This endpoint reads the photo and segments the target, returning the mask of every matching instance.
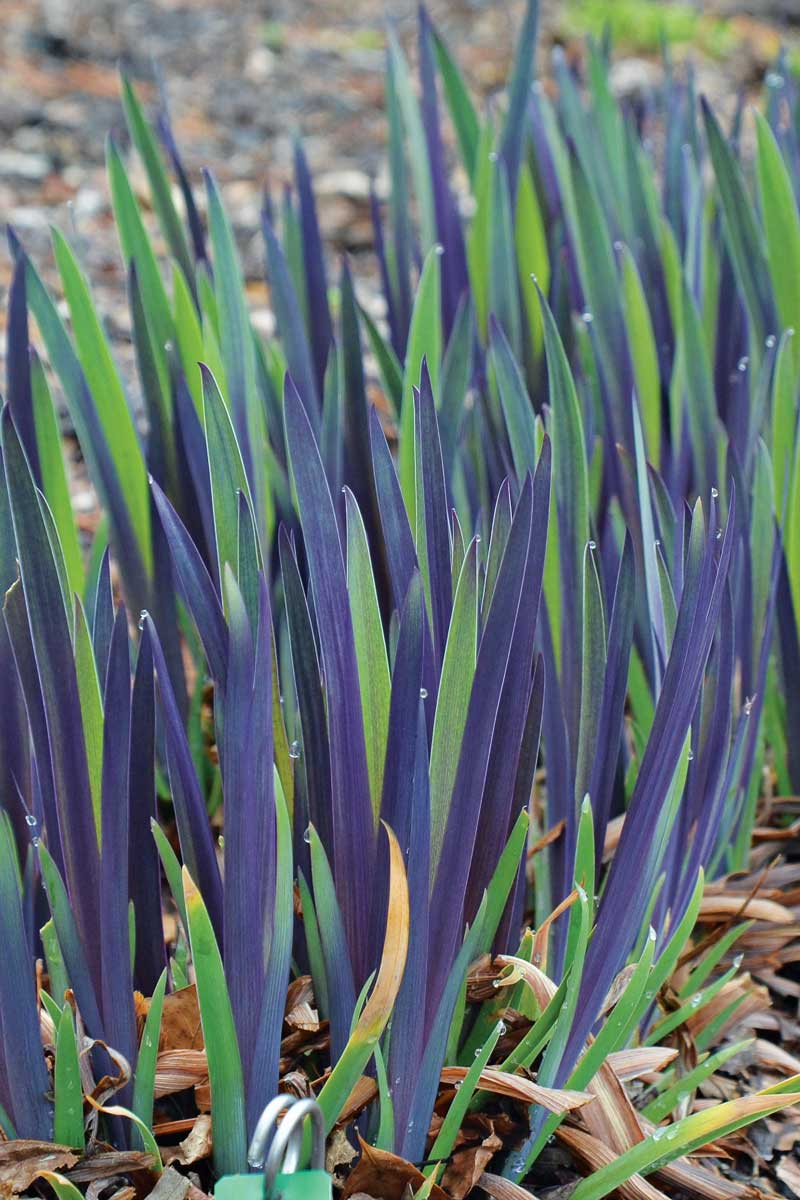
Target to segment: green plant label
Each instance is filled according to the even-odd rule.
[[[310,1170],[286,1174],[278,1174],[270,1200],[332,1200],[332,1187],[331,1178],[326,1172],[319,1170]],[[218,1183],[214,1192],[215,1200],[267,1200],[265,1193],[265,1184],[263,1174],[246,1174],[225,1176]]]

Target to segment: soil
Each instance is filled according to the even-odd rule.
[[[146,103],[156,98],[155,71],[165,79],[176,135],[193,180],[209,165],[221,183],[239,240],[254,307],[266,306],[258,216],[264,186],[277,191],[291,173],[291,136],[301,133],[314,178],[324,234],[332,250],[355,255],[361,286],[369,290],[372,271],[367,197],[370,177],[382,188],[385,175],[383,88],[385,29],[390,21],[413,59],[417,7],[413,0],[81,0],[0,0],[0,213],[17,231],[48,282],[55,280],[48,231],[53,222],[67,231],[90,278],[126,375],[131,364],[127,343],[128,320],[118,247],[110,211],[104,164],[104,144],[109,132],[125,147],[127,139],[119,97],[117,67],[122,62],[134,79]],[[471,87],[484,101],[499,90],[507,76],[524,0],[429,0],[430,12],[462,64]],[[759,80],[782,39],[798,40],[800,31],[786,22],[800,16],[797,0],[749,3],[748,15],[729,0],[720,0],[734,33],[724,61],[697,59],[699,87],[724,101]],[[578,53],[583,5],[543,0],[539,54],[543,73],[553,40]],[[622,90],[652,85],[660,70],[656,57],[624,45],[613,75]],[[10,268],[8,254],[0,254],[0,293],[6,290]],[[135,184],[145,190],[138,164],[132,163]]]

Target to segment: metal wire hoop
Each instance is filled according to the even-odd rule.
[[[271,1100],[260,1116],[249,1147],[248,1160],[251,1167],[258,1169],[264,1166],[265,1186],[265,1196],[270,1200],[278,1173],[293,1173],[299,1164],[303,1143],[303,1130],[306,1116],[312,1120],[312,1151],[311,1168],[317,1170],[324,1170],[325,1138],[324,1116],[317,1103],[311,1098],[300,1099],[290,1094],[282,1094]],[[281,1112],[286,1113],[280,1125],[276,1125]]]
[[[279,1094],[272,1099],[261,1113],[252,1137],[248,1152],[248,1162],[251,1168],[260,1170],[263,1166],[267,1149],[277,1127],[277,1120],[281,1113],[295,1104],[299,1098],[291,1094]]]
[[[303,1128],[306,1117],[310,1118],[312,1126],[311,1170],[324,1170],[325,1148],[325,1127],[323,1113],[316,1101],[308,1098],[298,1101],[290,1108],[274,1136],[267,1158],[264,1170],[266,1196],[271,1198],[278,1173],[293,1173],[299,1164],[303,1143]]]

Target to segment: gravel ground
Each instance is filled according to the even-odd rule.
[[[154,63],[165,76],[178,141],[193,179],[208,164],[220,180],[239,240],[254,307],[267,304],[257,219],[263,185],[277,187],[289,176],[292,134],[301,132],[314,176],[324,233],[332,249],[358,255],[357,274],[368,289],[371,270],[366,196],[371,175],[381,184],[384,170],[385,125],[383,107],[384,29],[390,20],[412,55],[417,11],[410,0],[77,0],[0,0],[0,215],[16,228],[49,282],[54,278],[48,228],[54,222],[69,232],[89,277],[125,367],[128,323],[117,242],[110,213],[104,166],[104,143],[109,131],[126,143],[116,71],[121,61],[132,74],[146,102],[155,98]],[[472,88],[485,99],[506,80],[524,0],[430,0],[429,9],[459,58]],[[760,78],[782,36],[798,36],[780,20],[800,14],[800,0],[750,1],[748,15],[735,15],[736,44],[723,63],[698,61],[700,88],[723,99]],[[544,71],[548,44],[556,39],[576,48],[573,5],[543,0],[541,53]],[[655,61],[623,51],[614,76],[622,88],[651,83],[660,69]],[[0,307],[10,274],[8,255],[0,251]],[[134,163],[135,185],[143,184]]]

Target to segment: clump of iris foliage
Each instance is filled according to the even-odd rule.
[[[535,1072],[540,1091],[523,1144],[508,1147],[505,1174],[522,1179],[560,1120],[552,1089],[584,1089],[613,1051],[659,1038],[657,997],[693,933],[705,880],[746,865],[764,764],[785,793],[800,789],[800,450],[797,401],[800,366],[800,105],[794,81],[774,71],[756,125],[755,160],[741,162],[738,112],[731,135],[671,70],[652,106],[620,107],[608,88],[609,46],[589,44],[584,83],[557,57],[552,90],[533,82],[537,6],[529,5],[505,101],[481,115],[439,33],[421,11],[418,84],[390,36],[386,80],[390,190],[371,203],[386,322],[360,308],[346,262],[334,281],[321,241],[309,171],[297,144],[294,187],[263,207],[262,232],[276,335],[265,339],[252,327],[231,227],[213,176],[206,175],[203,220],[163,110],[151,128],[128,81],[121,82],[125,114],[160,230],[157,250],[116,143],[107,144],[109,184],[126,276],[144,426],[139,429],[78,258],[60,230],[52,235],[68,320],[12,231],[5,405],[2,411],[0,725],[0,1120],[6,1135],[83,1146],[99,1120],[104,1140],[150,1147],[156,1049],[164,993],[196,981],[208,1059],[216,1172],[245,1170],[248,1133],[278,1085],[283,1010],[290,978],[309,972],[319,1013],[330,1021],[330,1052],[316,1061],[317,1094],[330,1129],[362,1073],[375,1075],[379,1093],[360,1125],[366,1138],[413,1161],[447,1159],[484,1064]],[[657,1129],[577,1188],[590,1200],[798,1097],[792,1091],[721,1103]],[[506,989],[482,1005],[465,1004],[467,967],[490,950],[528,961],[546,1001],[526,1000],[531,1029],[509,1055],[496,1059]],[[87,552],[76,532],[51,388],[63,396],[104,515]],[[426,1141],[443,1065],[473,1065],[434,1147]],[[79,1104],[87,1075],[115,1074],[122,1055],[131,1071],[109,1117]],[[143,1036],[137,1036],[134,990],[153,998]],[[42,1011],[56,1027],[55,1056],[43,1054]],[[178,939],[164,945],[163,907],[177,912]],[[703,1004],[732,976],[714,974],[716,955]],[[525,850],[541,839],[532,885]],[[610,862],[603,846],[625,814]]]

